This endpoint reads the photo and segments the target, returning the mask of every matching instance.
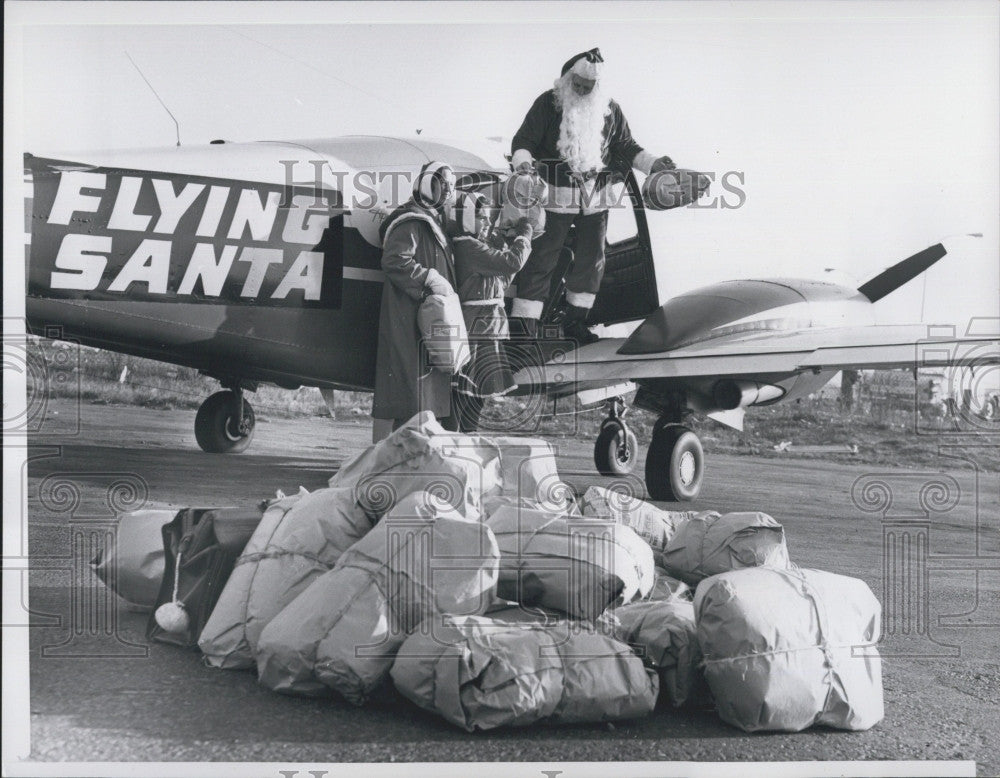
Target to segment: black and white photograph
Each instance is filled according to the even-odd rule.
[[[71,2],[13,0],[4,4],[3,773],[8,776],[413,776],[999,776],[1000,760],[1000,4],[985,0],[570,2]]]

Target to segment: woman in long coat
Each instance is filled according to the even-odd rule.
[[[426,295],[453,293],[456,285],[452,250],[444,229],[443,205],[454,197],[455,175],[449,166],[439,162],[431,162],[423,167],[415,183],[412,199],[390,215],[382,225],[383,247],[381,266],[385,276],[382,294],[372,415],[375,419],[392,420],[394,430],[420,411],[429,410],[446,426],[451,426],[451,375],[433,368],[428,361],[417,322],[417,310]]]

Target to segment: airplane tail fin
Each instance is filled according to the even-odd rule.
[[[858,291],[873,303],[883,298],[923,272],[940,259],[945,256],[947,252],[943,245],[938,243],[919,252],[885,270],[859,287]]]

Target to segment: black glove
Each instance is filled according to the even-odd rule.
[[[514,232],[516,236],[531,239],[533,232],[533,227],[530,221],[527,217],[522,217],[514,224]]]
[[[653,161],[650,172],[651,174],[663,171],[675,170],[676,166],[669,156],[663,156]]]

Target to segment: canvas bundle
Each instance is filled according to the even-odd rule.
[[[269,505],[259,526],[238,560],[219,600],[199,638],[199,645],[209,664],[226,669],[253,668],[257,642],[263,628],[316,578],[332,568],[344,552],[372,529],[373,520],[356,501],[353,487],[322,489],[312,493],[304,492],[275,501]]]
[[[692,516],[688,521],[680,525],[663,553],[657,556],[657,565],[673,576],[693,585],[709,576],[741,568],[766,565],[786,568],[790,565],[783,527],[769,515],[758,512],[735,512],[722,515],[709,511]]]
[[[572,488],[560,479],[551,444],[539,439],[499,436],[490,438],[500,451],[500,490],[483,497],[483,517],[489,517],[501,507],[517,507],[546,512],[556,515],[579,514]]]
[[[390,674],[399,692],[426,710],[435,711],[450,722],[468,731],[493,729],[502,726],[523,726],[542,721],[549,723],[595,722],[633,718],[649,714],[655,706],[659,684],[655,672],[647,670],[628,646],[610,636],[565,620],[534,623],[519,612],[510,620],[502,614],[456,617],[410,635],[397,654]]]
[[[276,691],[316,696],[334,690],[353,703],[362,704],[386,678],[396,652],[407,636],[419,623],[442,614],[472,614],[484,612],[494,597],[499,555],[493,534],[482,523],[467,521],[423,492],[406,496],[376,527],[341,556],[335,568],[320,576],[265,627],[258,643],[257,663],[260,682]]]
[[[424,349],[431,366],[450,375],[458,373],[471,358],[467,330],[462,311],[460,299],[457,294],[452,293],[447,295],[435,294],[428,295],[419,306],[417,316],[418,326],[422,336]]]
[[[605,519],[630,527],[657,552],[663,552],[679,526],[694,516],[694,512],[677,512],[665,511],[625,492],[596,486],[589,486],[580,501],[580,508],[583,515]]]
[[[116,527],[114,544],[99,550],[90,564],[96,575],[104,584],[130,604],[144,608],[153,608],[156,603],[164,573],[164,543],[162,535],[162,527],[176,518],[178,511],[174,509],[151,509],[131,512],[121,515]]]
[[[817,724],[852,730],[864,730],[876,724],[884,715],[880,659],[874,645],[879,640],[881,607],[864,581],[821,571],[802,569],[748,568],[708,578],[698,586],[694,600],[699,643],[704,656],[706,677],[722,720],[747,731],[766,730],[798,731]]]
[[[605,617],[616,638],[639,649],[644,662],[659,674],[661,694],[677,708],[687,702],[698,682],[700,675],[698,667],[701,655],[697,640],[694,607],[689,600],[676,598],[671,600],[645,601],[622,606],[606,612]]]
[[[645,207],[651,210],[667,210],[688,205],[698,200],[710,187],[710,179],[706,174],[692,170],[677,169],[658,171],[647,176],[640,189]]]
[[[524,604],[554,609],[575,618],[594,620],[613,602],[626,602],[648,595],[653,583],[653,556],[650,547],[629,528],[609,521],[562,515],[522,507],[500,506],[486,521],[494,533],[501,553],[498,597]]]
[[[500,493],[500,451],[489,438],[446,432],[428,410],[418,414],[383,440],[342,465],[329,482],[330,487],[351,487],[355,489],[357,501],[369,515],[380,517],[391,509],[403,498],[415,492],[428,491],[443,505],[450,507],[464,517],[479,518],[482,498],[486,495]]]
[[[523,172],[511,175],[504,184],[501,193],[501,208],[497,223],[497,229],[502,233],[512,229],[521,218],[527,218],[533,229],[532,237],[537,238],[544,233],[546,219],[544,206],[548,199],[548,186],[536,173]]]
[[[500,453],[501,495],[535,501],[543,505],[547,510],[564,510],[572,501],[572,492],[559,476],[552,446],[543,439],[502,436],[491,436],[490,440],[496,445]]]

